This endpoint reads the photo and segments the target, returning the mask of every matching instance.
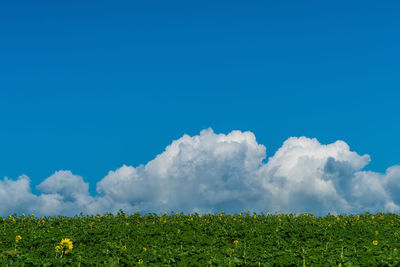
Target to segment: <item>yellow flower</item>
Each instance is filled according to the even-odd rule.
[[[147,252],[145,251],[147,251],[147,248],[145,247],[143,247],[143,251]]]
[[[17,235],[15,238],[15,241],[18,242],[22,239],[21,235]]]
[[[379,234],[378,230],[376,230],[375,233],[377,236]]]
[[[399,250],[396,248],[393,249],[395,253],[396,252]]]
[[[178,228],[177,233],[180,233],[182,231],[179,229]]]
[[[141,259],[139,259],[138,262],[138,264],[143,264],[143,260]]]
[[[126,251],[127,248],[125,244],[123,247]]]
[[[371,216],[371,219],[374,220],[375,216]]]
[[[378,241],[376,240],[375,240],[373,241],[373,245],[376,245],[374,246],[378,245]]]
[[[237,240],[235,240],[234,239],[233,244],[237,246],[239,243],[239,241]]]
[[[129,223],[126,223],[126,226],[129,226]]]
[[[65,245],[67,249],[71,250],[73,249],[73,245],[72,241],[68,238],[64,238],[66,239],[62,239],[60,243],[60,244],[63,248],[64,246]]]

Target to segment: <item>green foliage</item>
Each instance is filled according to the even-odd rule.
[[[0,266],[187,266],[400,266],[400,215],[387,213],[340,216],[330,215],[323,217],[316,217],[312,214],[302,214],[297,216],[290,214],[229,214],[185,215],[181,213],[167,215],[147,214],[142,217],[139,213],[127,215],[120,211],[116,216],[109,213],[102,216],[48,217],[37,218],[33,215],[18,217],[14,215],[0,219]]]

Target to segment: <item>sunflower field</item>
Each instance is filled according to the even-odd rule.
[[[295,215],[289,214],[252,214],[248,212],[244,214],[206,214],[208,215],[173,213],[139,215],[139,212],[129,215],[120,210],[116,216],[110,213],[95,216],[51,217],[37,217],[33,214],[0,218],[0,266],[7,266],[234,266],[400,266],[400,215],[388,213],[371,214],[316,217],[312,213]]]

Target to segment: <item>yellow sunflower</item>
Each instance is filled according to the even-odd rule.
[[[65,247],[70,250],[72,250],[73,249],[73,245],[72,241],[68,238],[64,238],[66,239],[62,239],[60,243],[60,244],[63,248],[65,243]]]

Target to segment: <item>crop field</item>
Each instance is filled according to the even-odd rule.
[[[116,216],[108,213],[101,216],[47,217],[38,218],[33,215],[10,216],[0,220],[0,266],[187,266],[393,266],[400,260],[400,215],[386,213],[338,216],[332,215],[317,217],[310,213],[295,215],[282,213],[278,214],[227,214],[189,215],[170,213],[141,215],[137,213],[129,215],[120,210]]]

